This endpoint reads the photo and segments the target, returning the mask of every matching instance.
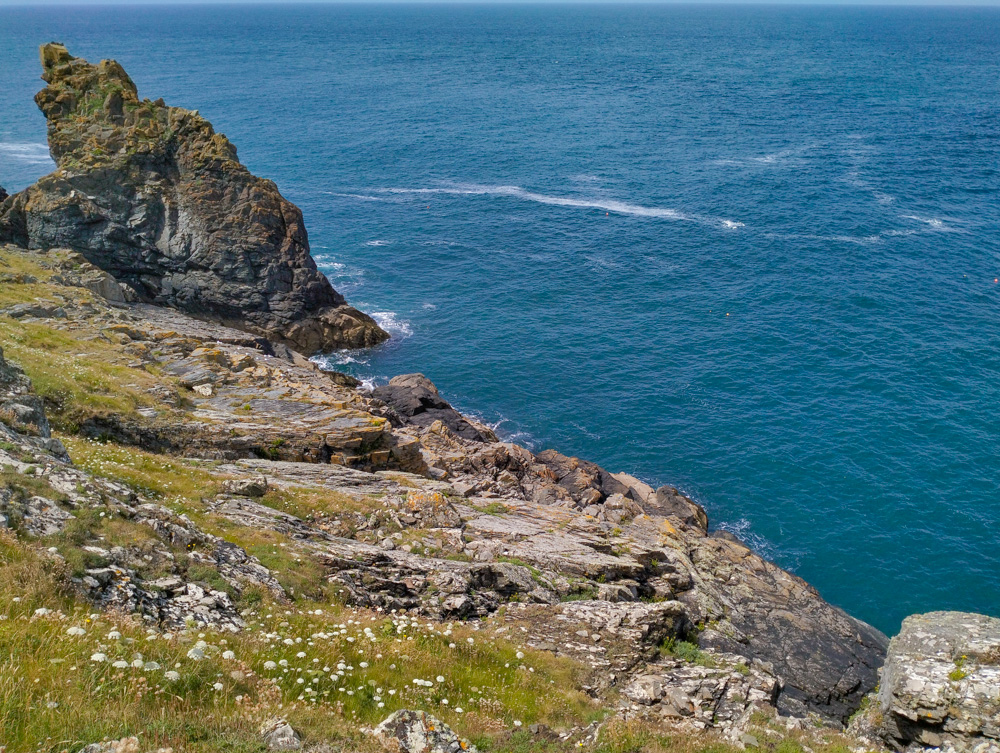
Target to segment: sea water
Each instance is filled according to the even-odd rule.
[[[911,612],[947,608],[1000,614],[1000,232],[1000,9],[625,5],[284,5],[280,6],[0,9],[0,185],[18,190],[49,170],[44,122],[30,99],[40,86],[36,45],[59,39],[78,57],[119,59],[145,95],[199,111],[238,146],[241,159],[303,208],[316,261],[352,303],[374,314],[395,337],[375,352],[335,354],[328,362],[374,383],[412,370],[424,372],[454,404],[535,449],[552,447],[659,484],[674,484],[704,504],[715,527],[727,529],[816,586],[827,599],[890,633]]]

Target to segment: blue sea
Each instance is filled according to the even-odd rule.
[[[36,45],[56,39],[80,57],[119,59],[147,97],[198,110],[236,143],[242,160],[304,209],[316,261],[351,302],[378,317],[394,338],[376,351],[333,355],[329,362],[373,382],[421,370],[457,405],[534,449],[552,447],[659,484],[674,484],[704,504],[712,521],[815,585],[827,599],[892,634],[907,613],[949,608],[1000,613],[1000,8],[628,5],[284,5],[180,7],[0,8],[0,185],[18,190],[50,170],[43,119],[31,99],[40,86]]]

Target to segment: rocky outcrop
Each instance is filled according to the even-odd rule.
[[[5,189],[1,186],[0,187],[0,203],[1,203],[7,199],[9,195]]]
[[[73,56],[60,44],[47,44],[40,49],[46,87],[35,98],[47,119],[50,151],[58,169],[0,205],[0,240],[38,249],[72,248],[127,287],[128,294],[143,301],[174,307],[202,318],[259,333],[308,354],[340,348],[372,346],[389,337],[371,318],[348,306],[312,261],[301,211],[282,197],[274,183],[254,176],[237,160],[236,148],[196,112],[139,99],[135,85],[118,62],[106,60],[96,66]]]
[[[639,480],[551,450],[536,453],[480,432],[478,439],[463,437],[447,424],[462,426],[426,377],[399,379],[391,391],[366,392],[342,383],[305,360],[258,337],[145,304],[77,303],[62,251],[23,255],[57,271],[65,296],[53,285],[50,303],[36,301],[38,321],[118,344],[124,365],[139,371],[153,400],[135,415],[94,415],[79,422],[81,433],[169,453],[220,460],[220,492],[206,505],[235,526],[278,532],[294,539],[298,555],[319,565],[336,597],[359,608],[411,610],[434,619],[492,620],[502,612],[530,631],[532,644],[577,658],[593,668],[592,689],[621,685],[634,673],[656,675],[661,669],[646,666],[665,637],[697,642],[703,651],[735,656],[780,684],[776,704],[785,715],[815,713],[841,722],[876,684],[887,641],[879,632],[826,603],[808,584],[759,557],[735,538],[710,533],[705,510],[673,487],[654,489]],[[352,500],[354,511],[310,520],[273,507],[268,495],[293,488]],[[622,639],[631,624],[654,625],[649,608],[668,610],[670,619],[645,639]],[[214,541],[198,541],[204,564],[223,572]],[[183,582],[170,597],[198,593]],[[411,419],[437,410],[428,424]],[[717,690],[723,679],[701,678]],[[564,618],[579,624],[566,632]],[[177,611],[155,607],[164,617]],[[586,629],[587,639],[571,638]]]
[[[398,753],[477,753],[477,747],[459,738],[448,725],[435,717],[424,712],[404,709],[393,713],[375,728],[374,734],[387,750]]]
[[[61,458],[67,457],[65,449],[59,440],[52,438],[50,428],[41,399],[35,394],[30,381],[19,367],[6,361],[0,348],[0,435],[15,433],[29,436],[32,444]]]
[[[441,421],[451,431],[464,439],[479,441],[496,441],[496,436],[484,427],[474,425],[442,398],[434,384],[422,374],[407,374],[392,378],[387,385],[378,387],[373,390],[373,396],[391,406],[406,422],[425,427],[429,426],[436,421]]]
[[[888,743],[899,750],[910,748],[937,748],[972,753],[1000,753],[1000,619],[962,612],[934,612],[910,617],[904,620],[900,633],[892,639],[884,668],[877,700],[881,733]]]

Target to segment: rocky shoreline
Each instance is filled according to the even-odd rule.
[[[401,375],[369,392],[347,375],[322,370],[305,357],[321,350],[375,345],[387,336],[365,315],[348,306],[312,262],[300,211],[237,162],[235,148],[197,114],[138,98],[135,86],[116,62],[89,64],[54,43],[41,48],[46,87],[36,98],[47,119],[56,171],[0,203],[0,335],[8,356],[0,355],[0,524],[66,564],[74,593],[106,612],[126,614],[161,631],[248,631],[247,593],[285,604],[315,593],[364,614],[404,614],[439,625],[462,623],[575,667],[577,690],[610,716],[694,735],[718,735],[737,747],[762,748],[761,713],[786,729],[844,729],[855,748],[943,748],[980,753],[1000,751],[1000,620],[940,612],[909,619],[894,641],[829,604],[807,583],[763,559],[730,534],[710,531],[705,510],[672,487],[652,488],[637,479],[549,449],[538,453],[499,440],[490,430],[456,411],[423,374]],[[129,447],[167,459],[212,490],[173,499],[103,473],[97,460],[104,446]],[[435,718],[401,709],[375,731],[404,750],[451,750],[462,743]],[[129,532],[113,543],[100,525],[75,533],[97,511],[120,519]],[[48,368],[100,371],[79,397]],[[280,538],[284,567],[267,566],[255,543],[261,531]],[[272,750],[304,744],[284,721],[263,734]],[[553,739],[596,745],[597,734],[580,730]],[[17,352],[27,373],[47,384],[40,396],[10,356]]]

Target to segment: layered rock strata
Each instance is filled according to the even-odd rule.
[[[968,753],[1000,753],[1000,619],[974,614],[955,612],[935,612],[907,617],[900,632],[891,642],[877,698],[878,726],[883,738],[895,748],[940,748]]]
[[[66,271],[73,257],[67,252],[27,255],[53,269],[49,296],[7,310],[7,315],[115,343],[124,365],[142,375],[151,404],[134,415],[100,413],[78,417],[80,433],[168,453],[223,461],[216,470],[231,482],[209,505],[212,512],[248,529],[275,531],[294,538],[301,557],[319,563],[340,598],[360,607],[415,611],[433,618],[487,620],[501,614],[509,628],[529,630],[532,645],[575,657],[591,667],[594,693],[620,686],[634,674],[657,675],[657,646],[667,639],[688,640],[719,656],[731,655],[780,684],[775,703],[782,712],[843,720],[875,685],[887,641],[879,632],[832,607],[800,579],[767,562],[732,537],[712,534],[703,509],[672,487],[653,489],[635,478],[550,450],[536,452],[491,438],[490,430],[454,412],[427,379],[418,375],[396,379],[391,391],[367,392],[342,375],[328,374],[294,353],[247,334],[150,305],[103,302]],[[358,512],[312,522],[269,506],[265,498],[237,493],[237,489],[305,489],[351,499]],[[697,680],[718,689],[727,683],[726,672]],[[476,431],[476,439],[458,433],[467,426]],[[587,639],[564,639],[586,630]]]
[[[389,337],[370,317],[348,306],[313,262],[301,211],[281,195],[274,183],[254,176],[239,162],[235,146],[197,113],[139,97],[136,86],[119,63],[107,59],[96,65],[72,56],[61,44],[46,44],[40,50],[46,86],[35,98],[47,120],[49,147],[58,168],[27,189],[8,198],[0,197],[0,240],[35,249],[70,247],[123,284],[129,298],[179,309],[195,316],[255,332],[306,353],[375,345]]]

